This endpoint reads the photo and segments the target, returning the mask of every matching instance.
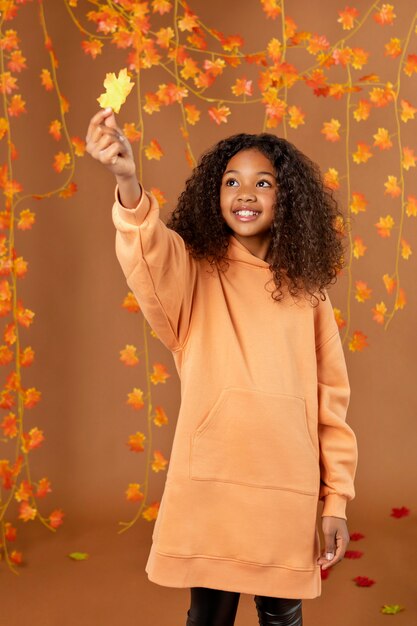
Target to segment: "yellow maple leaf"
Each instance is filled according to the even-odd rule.
[[[365,212],[368,203],[363,193],[355,192],[353,193],[352,194],[352,201],[350,205],[350,210],[351,208],[352,213],[357,214],[360,212]]]
[[[363,256],[364,256],[366,249],[367,251],[367,246],[365,246],[362,239],[358,236],[354,238],[353,252],[354,258],[358,259]]]
[[[370,298],[372,291],[368,286],[366,282],[361,281],[357,281],[355,282],[356,290],[355,298],[358,302],[362,303],[366,301],[365,300]]]
[[[322,128],[320,132],[324,135],[326,140],[331,142],[335,142],[340,140],[340,136],[339,131],[341,125],[338,119],[333,118],[328,122],[324,122]]]
[[[148,521],[152,521],[156,519],[157,517],[160,504],[159,502],[154,502],[145,509],[142,514],[142,517]]]
[[[372,309],[373,316],[373,320],[380,324],[384,323],[385,316],[387,309],[386,304],[382,301],[374,307]]]
[[[373,145],[378,147],[382,150],[390,149],[393,145],[390,139],[389,133],[387,129],[383,128],[378,128],[378,132],[372,136],[375,140]]]
[[[387,182],[384,183],[385,189],[386,187],[384,194],[389,195],[393,198],[398,197],[401,193],[401,188],[398,183],[397,177],[395,176],[389,175],[388,178]]]
[[[414,118],[416,111],[417,113],[417,108],[413,107],[411,103],[406,100],[402,99],[401,102],[401,120],[405,123],[409,120]]]
[[[357,151],[354,153],[352,155],[354,162],[358,164],[363,163],[365,163],[373,156],[370,150],[370,148],[366,143],[362,142],[358,142],[357,145]]]
[[[115,113],[119,113],[121,107],[132,89],[134,85],[127,73],[127,69],[125,68],[120,70],[118,76],[116,77],[115,73],[107,73],[103,84],[106,90],[106,92],[100,95],[97,100],[102,108],[111,107]]]
[[[385,218],[381,217],[375,225],[377,228],[378,233],[381,237],[386,238],[391,235],[391,231],[395,223],[391,215],[387,215]]]
[[[336,190],[340,188],[339,175],[338,171],[334,168],[329,168],[324,174],[323,178],[325,185],[331,189]]]
[[[409,217],[414,216],[412,217],[417,217],[417,197],[410,194],[410,195],[407,196],[406,211],[407,216]]]

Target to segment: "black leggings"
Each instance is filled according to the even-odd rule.
[[[188,618],[185,626],[233,626],[236,615],[240,597],[240,593],[199,587],[191,587],[191,605],[187,614]],[[260,626],[302,626],[302,600],[297,600],[254,595],[254,600],[257,610]]]

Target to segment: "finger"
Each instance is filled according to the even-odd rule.
[[[111,114],[106,117],[104,121],[104,125],[109,128],[111,128],[118,132],[119,134],[123,134],[122,133],[121,129],[117,126],[115,115],[113,111],[112,110]]]
[[[114,165],[116,161],[115,157],[123,158],[126,154],[126,149],[119,142],[115,142],[98,153],[98,158],[103,164],[108,165]]]
[[[106,109],[100,109],[91,119],[88,128],[86,136],[86,142],[89,142],[91,136],[96,127],[100,124],[103,123],[106,118],[113,112],[111,108],[107,107]]]

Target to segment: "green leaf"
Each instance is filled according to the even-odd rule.
[[[84,552],[73,552],[68,555],[71,559],[78,561],[80,561],[85,560],[89,558],[89,554]]]
[[[405,609],[403,608],[405,607],[398,605],[383,605],[382,609],[381,607],[381,612],[384,614],[396,614]]]

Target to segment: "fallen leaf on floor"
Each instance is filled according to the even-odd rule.
[[[85,560],[89,558],[89,554],[84,552],[73,552],[68,555],[71,559],[78,561]]]
[[[404,610],[404,607],[399,605],[383,605],[381,609],[381,612],[385,614],[396,614]]]

